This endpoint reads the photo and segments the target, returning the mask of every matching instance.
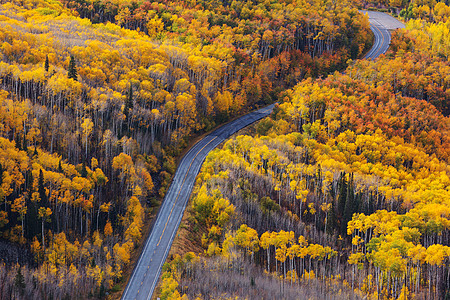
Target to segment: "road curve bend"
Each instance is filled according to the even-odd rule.
[[[126,300],[143,299],[150,299],[156,287],[162,267],[166,259],[183,215],[186,206],[191,194],[196,177],[200,170],[202,164],[208,153],[230,136],[239,130],[267,116],[272,112],[274,106],[273,104],[245,115],[219,128],[196,143],[183,157],[178,167],[170,187],[165,197],[150,235],[146,241],[144,248],[123,294],[121,298]]]
[[[207,154],[235,132],[267,116],[272,112],[274,105],[266,107],[250,113],[239,118],[219,128],[202,139],[190,149],[182,159],[178,167],[170,187],[165,197],[150,235],[146,241],[143,251],[122,296],[124,300],[133,300],[150,299],[156,287],[162,267],[166,259],[178,228],[191,193],[196,177]],[[390,34],[388,30],[405,27],[393,17],[383,13],[370,11],[362,11],[362,13],[368,13],[372,31],[375,35],[374,45],[364,58],[374,59],[387,51],[390,43]]]
[[[364,59],[374,59],[383,54],[388,50],[390,43],[391,39],[391,35],[389,30],[393,30],[399,28],[405,28],[404,24],[399,21],[393,17],[387,14],[382,12],[370,11],[361,11],[362,14],[368,14],[371,29],[375,36],[373,45],[369,52],[365,55]]]

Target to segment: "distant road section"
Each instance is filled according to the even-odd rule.
[[[380,55],[386,52],[390,45],[391,37],[389,30],[394,30],[398,28],[404,28],[405,25],[393,17],[387,14],[382,12],[370,11],[360,11],[364,14],[368,14],[369,18],[370,25],[375,37],[373,46],[364,58],[369,59],[375,59]]]
[[[271,105],[262,109],[252,112],[237,119],[219,128],[202,139],[190,149],[182,159],[179,165],[171,185],[165,197],[150,235],[146,242],[142,253],[125,290],[121,299],[150,299],[157,285],[162,266],[166,259],[178,228],[191,193],[196,177],[200,170],[202,164],[208,153],[230,136],[239,130],[267,116],[272,112],[274,105]]]

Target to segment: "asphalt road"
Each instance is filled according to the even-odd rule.
[[[178,228],[191,193],[196,177],[207,154],[234,133],[256,121],[265,117],[272,112],[273,104],[265,108],[252,112],[221,127],[205,137],[192,147],[181,160],[171,185],[165,197],[152,230],[122,297],[122,299],[150,299],[157,285],[162,266],[166,259]],[[390,43],[390,34],[388,30],[404,27],[404,25],[389,15],[378,12],[361,12],[368,13],[372,31],[375,35],[374,45],[365,57],[373,59],[386,52]]]
[[[202,164],[208,153],[230,136],[239,130],[267,116],[272,112],[274,105],[269,106],[250,113],[239,118],[219,128],[202,139],[189,150],[182,159],[179,165],[171,185],[165,197],[152,230],[145,244],[144,249],[141,255],[125,290],[121,299],[150,299],[157,285],[162,266],[166,259],[178,228],[191,193],[196,177],[200,170]]]
[[[388,49],[391,41],[391,36],[389,30],[393,30],[399,28],[405,28],[404,24],[399,21],[393,17],[385,13],[372,11],[361,11],[361,13],[368,14],[370,23],[371,29],[375,36],[374,44],[368,53],[363,57],[366,59],[375,59],[380,55],[385,53]]]

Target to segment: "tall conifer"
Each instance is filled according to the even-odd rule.
[[[68,78],[70,78],[74,80],[77,80],[77,72],[75,59],[73,55],[71,55],[70,58],[68,74]]]

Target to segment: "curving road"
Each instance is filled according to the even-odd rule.
[[[365,55],[364,59],[374,59],[378,57],[380,55],[385,53],[389,47],[390,41],[390,35],[389,31],[385,29],[382,25],[374,24],[371,23],[370,27],[375,36],[374,43],[372,47],[369,52]]]
[[[162,266],[166,259],[181,220],[192,190],[196,177],[207,154],[230,136],[239,130],[267,116],[272,112],[274,104],[250,113],[239,118],[219,128],[205,137],[192,147],[181,160],[171,185],[165,197],[152,230],[126,288],[121,299],[150,299],[157,285]]]
[[[274,105],[271,105],[265,108],[252,112],[221,127],[205,137],[192,147],[183,158],[179,165],[171,185],[165,197],[152,230],[122,297],[122,299],[150,299],[157,285],[162,266],[165,262],[188,201],[197,175],[208,153],[231,135],[254,122],[263,118],[271,113]],[[404,25],[391,16],[380,12],[365,11],[361,13],[368,13],[372,31],[375,35],[374,45],[364,58],[374,59],[388,50],[390,42],[390,34],[388,30],[405,27]]]
[[[364,14],[368,14],[370,23],[371,29],[375,36],[374,43],[372,47],[369,52],[365,55],[364,59],[375,59],[380,55],[385,53],[388,49],[390,44],[391,36],[389,30],[393,30],[399,28],[405,28],[404,24],[399,21],[393,17],[385,13],[373,11],[360,11]]]

